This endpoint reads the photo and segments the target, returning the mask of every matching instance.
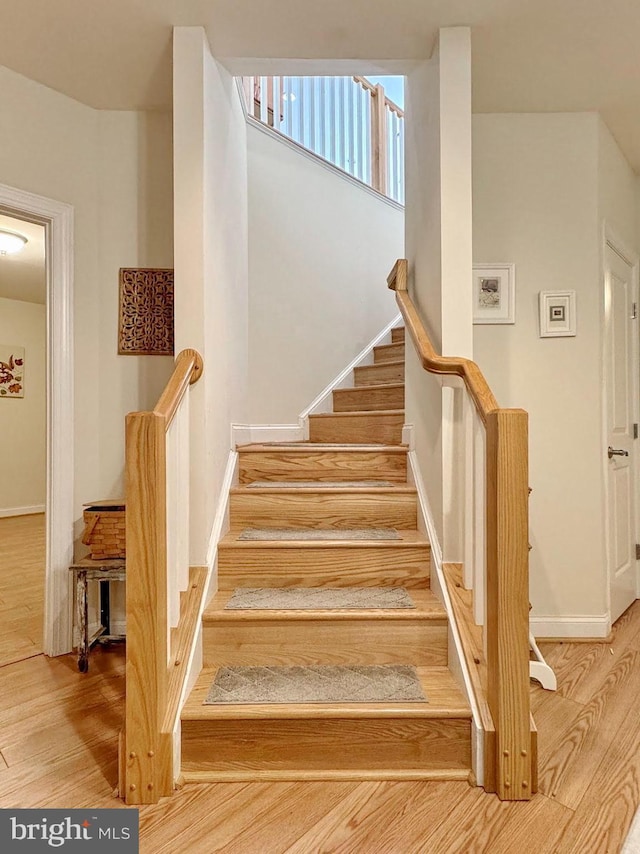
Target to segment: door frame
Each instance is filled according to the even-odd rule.
[[[611,568],[609,558],[610,550],[609,499],[608,461],[605,453],[608,445],[607,422],[607,367],[605,300],[606,296],[606,252],[608,246],[623,259],[631,268],[634,299],[640,311],[640,256],[620,236],[608,222],[604,220],[602,232],[601,259],[601,316],[602,414],[602,444],[603,502],[603,517],[605,525],[605,534],[606,598],[607,613],[611,621]],[[634,422],[640,422],[640,371],[638,367],[638,360],[640,352],[640,317],[632,341],[633,377],[634,375],[632,409]],[[636,510],[634,531],[636,543],[640,542],[640,444],[633,456],[634,497]],[[636,563],[635,583],[636,591],[636,599],[640,597],[640,565]]]
[[[46,380],[46,527],[44,627],[43,650],[50,657],[70,652],[72,644],[72,591],[68,568],[73,560],[74,538],[74,426],[73,303],[74,211],[71,205],[8,186],[0,184],[0,208],[4,213],[42,224],[45,228],[46,298],[46,349],[47,357]]]

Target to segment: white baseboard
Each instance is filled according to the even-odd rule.
[[[0,509],[0,518],[28,515],[44,513],[45,511],[45,506],[43,503],[42,505],[38,505],[19,507]]]
[[[232,447],[248,444],[268,442],[290,442],[303,441],[305,437],[304,424],[259,424],[255,425],[237,424],[232,424]]]
[[[611,623],[609,615],[540,615],[530,616],[530,625],[532,634],[536,638],[577,638],[607,638],[611,631]]]
[[[413,425],[406,425],[403,431],[403,440],[405,440],[405,434],[410,449],[408,453],[408,481],[417,488],[418,496],[418,529],[427,535],[431,546],[432,559],[441,568],[443,558],[442,549],[437,534],[435,523],[423,479],[419,470],[416,452],[412,449],[413,443]]]
[[[211,586],[211,578],[216,563],[218,543],[229,527],[229,516],[228,509],[230,488],[238,483],[238,451],[232,450],[229,454],[221,487],[213,523],[211,529],[206,557],[206,562],[210,573],[209,586]]]
[[[334,389],[352,386],[352,374],[355,367],[373,362],[373,348],[381,344],[390,338],[391,329],[398,325],[401,319],[400,313],[377,335],[364,348],[320,393],[299,416],[301,420],[306,420],[310,414],[324,413],[332,411],[332,393]]]

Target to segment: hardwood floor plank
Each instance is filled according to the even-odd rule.
[[[26,516],[0,518],[0,667],[42,653],[44,601],[45,563],[45,518],[44,513]]]
[[[635,701],[620,726],[617,737],[610,750],[604,755],[576,812],[574,819],[564,833],[557,848],[558,854],[583,854],[590,852],[601,854],[617,854],[620,850],[640,801],[640,754],[638,747],[640,740],[640,717]]]
[[[552,744],[548,746],[548,756],[540,765],[539,787],[541,792],[571,808],[576,809],[592,782],[593,776],[609,749],[614,749],[618,731],[629,710],[635,706],[637,697],[640,692],[640,652],[627,651],[619,658],[603,684],[588,704],[582,706],[565,731],[558,733]]]
[[[466,794],[458,783],[367,783],[360,786],[338,806],[312,827],[291,846],[285,850],[285,854],[308,854],[313,851],[331,852],[331,854],[353,854],[357,852],[375,852],[379,854],[394,854],[424,851],[434,852],[447,850],[427,847],[425,829],[435,826],[444,820],[448,813]]]
[[[464,799],[448,815],[434,832],[425,834],[425,851],[452,854],[514,854],[556,854],[558,841],[564,829],[574,816],[572,811],[538,794],[522,808],[523,804],[502,802],[496,797],[489,797],[476,788],[471,796]]]
[[[210,852],[234,854],[245,852],[282,852],[314,823],[344,800],[360,784],[354,783],[287,783],[215,784],[205,787],[216,802],[215,814],[203,815],[199,818],[195,835],[193,831],[193,808],[200,817],[202,805],[192,801],[184,816],[184,829],[188,834],[189,842],[173,832],[167,841],[166,824],[161,822],[149,834],[146,816],[142,820],[145,842],[140,854],[162,854],[166,852]],[[177,817],[173,814],[171,823],[172,829]],[[292,799],[297,805],[291,810]]]

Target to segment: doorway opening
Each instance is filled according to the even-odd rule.
[[[69,205],[16,188],[0,184],[0,214],[20,221],[18,231],[32,224],[43,229],[44,241],[46,308],[45,384],[46,390],[46,453],[44,542],[44,618],[40,643],[34,645],[50,657],[70,652],[72,641],[72,594],[68,568],[73,559],[74,525],[74,463],[73,321],[73,208]],[[24,394],[30,395],[29,357],[25,350]],[[7,407],[18,401],[8,400],[2,404]],[[20,346],[20,342],[12,340],[6,344]]]
[[[43,653],[44,627],[46,466],[46,275],[44,225],[0,213],[0,434],[3,440],[2,473],[0,482],[0,666]]]

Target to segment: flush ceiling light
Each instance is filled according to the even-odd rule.
[[[18,233],[2,229],[0,229],[0,255],[5,255],[14,254],[22,250],[28,241],[26,237]]]

